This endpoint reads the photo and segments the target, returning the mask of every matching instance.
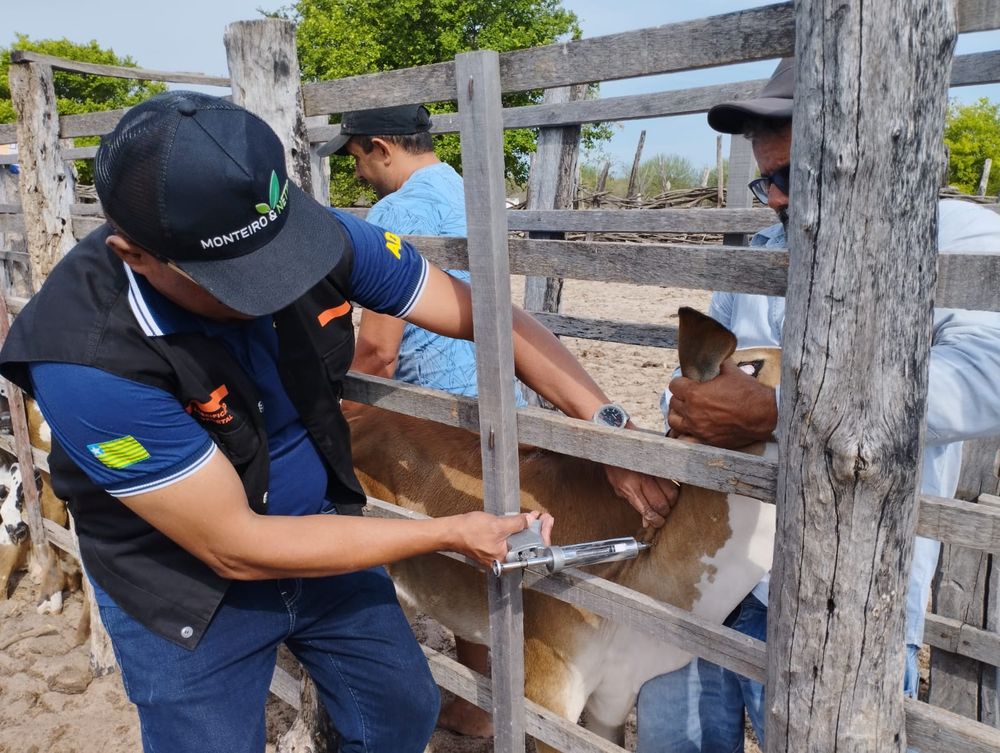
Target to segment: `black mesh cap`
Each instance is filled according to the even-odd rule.
[[[95,160],[95,184],[106,215],[131,240],[164,260],[171,261],[228,307],[253,316],[271,313],[287,306],[322,279],[341,258],[345,242],[344,230],[328,211],[287,179],[283,145],[268,125],[248,111],[223,99],[193,92],[175,91],[157,96],[127,111],[112,133],[103,138]]]

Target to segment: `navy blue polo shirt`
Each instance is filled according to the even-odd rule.
[[[198,471],[217,451],[213,441],[174,396],[162,390],[88,366],[60,363],[33,363],[30,372],[37,402],[58,442],[94,483],[119,498],[164,488]],[[152,337],[181,332],[200,333],[215,339],[239,362],[258,387],[270,454],[268,514],[301,515],[319,512],[327,506],[324,496],[327,484],[326,468],[279,379],[277,367],[278,341],[270,315],[245,322],[218,322],[195,315],[172,303],[127,267],[129,306],[146,335]],[[350,286],[352,299],[367,309],[404,317],[422,296],[427,276],[427,263],[409,243],[347,213],[331,210],[349,235],[355,251]]]

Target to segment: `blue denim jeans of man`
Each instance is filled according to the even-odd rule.
[[[147,630],[104,596],[99,603],[102,618],[111,637],[129,699],[138,707],[145,753],[259,753],[265,749],[264,706],[280,643],[285,643],[312,677],[341,739],[340,753],[422,753],[435,725],[440,697],[424,657],[399,606],[392,583],[382,568],[332,577],[233,583],[196,650],[184,649]]]
[[[638,727],[636,753],[741,753],[744,749],[744,711],[748,715],[759,740],[763,743],[763,713],[764,685],[698,657],[686,667],[652,679],[645,683],[640,691],[637,706]],[[760,640],[766,640],[767,607],[751,594],[729,615],[724,624],[740,632]]]

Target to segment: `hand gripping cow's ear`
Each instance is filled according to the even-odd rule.
[[[692,308],[682,306],[678,311],[679,324],[678,331],[678,353],[682,376],[700,382],[711,380],[719,374],[722,363],[732,355],[736,348],[737,340],[734,334],[716,320]]]

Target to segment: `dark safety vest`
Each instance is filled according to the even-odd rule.
[[[57,264],[42,287],[17,318],[0,355],[0,373],[31,395],[28,363],[57,362],[89,366],[163,390],[175,396],[206,431],[238,472],[251,508],[262,515],[267,512],[269,454],[260,400],[254,383],[217,339],[186,332],[147,337],[130,308],[124,264],[104,244],[111,230],[106,224],[88,235]],[[195,648],[230,584],[90,480],[53,438],[49,462],[54,493],[68,502],[75,521],[82,559],[88,573],[120,607],[151,630],[180,645]],[[349,279],[354,251],[345,237],[345,252],[330,273],[296,302],[272,316],[278,337],[278,368],[282,383],[327,468],[327,497],[341,514],[360,514],[366,499],[352,468],[349,429],[340,409],[342,381],[354,354],[354,332],[349,310]],[[227,394],[220,403],[217,397],[223,384]]]

